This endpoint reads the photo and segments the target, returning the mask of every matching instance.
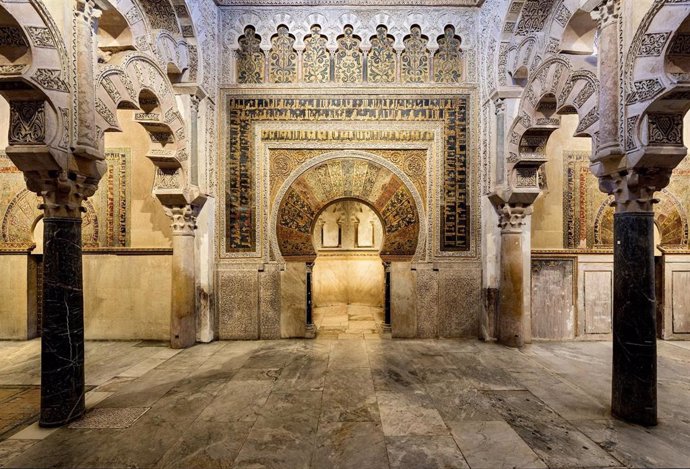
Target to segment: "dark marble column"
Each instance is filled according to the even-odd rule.
[[[81,417],[85,411],[84,340],[82,270],[81,219],[67,218],[46,218],[44,220],[44,284],[42,346],[41,359],[41,405],[39,425],[45,427],[61,426]]]
[[[384,308],[384,322],[383,327],[385,332],[391,332],[391,262],[384,262],[385,287]]]
[[[315,335],[315,326],[313,322],[313,311],[312,288],[312,277],[314,262],[307,262],[306,265],[306,338],[313,338]]]
[[[654,212],[628,212],[614,214],[614,286],[612,414],[627,421],[644,425],[655,425],[657,421],[657,404],[656,383],[657,379],[655,297],[654,246]]]

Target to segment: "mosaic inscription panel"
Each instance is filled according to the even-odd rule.
[[[442,122],[444,130],[444,152],[441,195],[440,232],[440,251],[470,251],[470,222],[471,218],[468,187],[470,159],[468,153],[469,95],[452,96],[382,97],[335,97],[331,96],[315,97],[294,96],[280,97],[239,97],[227,96],[226,103],[225,218],[224,234],[226,253],[247,253],[256,251],[257,200],[255,174],[257,162],[253,147],[254,133],[252,124],[259,122],[324,122],[331,121],[378,122],[385,128],[385,122]]]

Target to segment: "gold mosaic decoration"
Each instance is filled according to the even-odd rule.
[[[335,59],[334,63],[335,69],[335,81],[341,83],[358,83],[362,81],[363,67],[363,54],[360,48],[361,40],[358,36],[354,35],[352,26],[346,25],[343,31],[344,34],[338,38],[338,48],[335,54]]]
[[[305,47],[303,54],[303,80],[308,83],[324,83],[330,81],[330,54],[327,48],[327,38],[320,34],[321,28],[317,25],[311,26],[311,34],[304,39]]]
[[[443,144],[438,150],[442,156],[439,193],[441,208],[439,215],[440,236],[439,251],[470,251],[471,235],[470,231],[471,215],[469,179],[470,175],[469,135],[470,95],[426,95],[377,97],[369,96],[321,96],[287,95],[272,97],[226,95],[226,139],[224,199],[224,253],[256,253],[259,245],[256,236],[260,234],[257,226],[258,214],[256,173],[258,156],[254,154],[255,124],[263,122],[317,122],[321,124],[329,122],[364,122],[375,123],[384,129],[395,123],[428,123],[434,120],[443,130]],[[421,160],[415,160],[406,171],[422,166]],[[413,134],[401,134],[406,138]]]
[[[455,28],[452,26],[445,26],[444,35],[437,40],[439,47],[438,51],[434,54],[434,77],[436,82],[441,83],[459,83],[462,78],[462,56],[460,50],[461,41],[455,34]]]
[[[382,217],[385,236],[381,255],[411,258],[415,254],[419,233],[419,217],[413,196],[401,180],[393,172],[371,161],[352,158],[339,158],[322,163],[310,169],[295,180],[283,198],[278,212],[277,239],[283,257],[313,260],[316,256],[315,250],[312,240],[312,234],[317,214],[325,207],[334,201],[345,198],[357,199],[368,203]]]
[[[276,83],[292,83],[297,81],[297,65],[298,55],[294,48],[295,38],[290,34],[286,26],[282,25],[278,27],[277,35],[272,38],[272,48],[269,54],[269,77],[271,82]]]
[[[391,83],[396,81],[396,59],[397,55],[393,47],[394,42],[394,38],[388,34],[386,26],[379,26],[377,29],[377,35],[371,39],[371,49],[368,55],[367,61],[368,73],[368,81],[374,83]]]
[[[406,83],[421,83],[427,81],[429,77],[429,53],[427,49],[428,37],[421,35],[421,28],[415,24],[410,31],[410,35],[404,39],[405,50],[401,53],[401,71],[402,81]]]
[[[269,153],[270,183],[270,200],[272,204],[280,188],[294,170],[306,162],[323,154],[329,150],[315,149],[272,148]],[[367,149],[364,145],[361,149],[378,156],[392,163],[402,170],[404,174],[410,178],[423,200],[427,198],[427,184],[426,180],[427,174],[426,165],[427,151],[420,149],[384,150],[375,148]],[[333,132],[325,132],[320,136],[327,138],[307,140],[293,140],[297,142],[318,141],[338,142],[338,140],[329,138]],[[425,141],[433,141],[433,132],[414,132],[418,134],[431,134],[432,138]],[[365,143],[374,143],[375,141],[363,139],[355,141]],[[375,132],[366,131],[370,135]],[[342,140],[350,142],[354,141]]]
[[[261,39],[256,33],[255,28],[251,26],[246,26],[244,35],[239,40],[240,47],[237,53],[237,79],[239,83],[263,83],[265,61],[263,51],[260,49]]]

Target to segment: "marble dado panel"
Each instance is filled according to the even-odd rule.
[[[531,309],[531,316],[532,338],[537,339],[571,339],[575,337],[576,330],[575,317],[575,284],[574,269],[575,259],[555,259],[533,258],[531,265],[531,280],[532,286]]]
[[[470,95],[399,95],[389,90],[388,98],[366,94],[353,97],[351,93],[315,96],[305,91],[288,94],[275,90],[282,97],[258,97],[250,91],[225,90],[227,113],[223,130],[225,134],[224,161],[219,178],[220,192],[226,194],[225,208],[218,213],[220,259],[251,258],[268,260],[268,218],[278,182],[286,178],[292,167],[322,151],[351,149],[384,150],[383,156],[394,160],[413,149],[439,149],[435,154],[426,153],[426,176],[419,171],[419,155],[411,156],[407,163],[400,161],[400,172],[410,176],[417,188],[424,186],[427,197],[429,240],[433,240],[434,257],[477,257],[476,195],[474,188],[476,162],[474,137],[471,131],[474,115],[471,111],[473,100]],[[282,153],[283,147],[296,148],[306,152],[292,160]],[[428,143],[430,131],[434,133],[434,144]],[[287,129],[302,137],[295,140]],[[369,138],[364,142],[358,140],[363,134]],[[339,133],[341,140],[333,140]]]
[[[687,339],[690,335],[690,291],[688,287],[690,280],[690,256],[684,255],[665,255],[663,261],[663,265],[661,269],[661,282],[663,286],[663,291],[661,301],[663,305],[661,313],[659,328],[663,339]]]

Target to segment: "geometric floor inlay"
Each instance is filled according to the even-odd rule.
[[[150,409],[150,407],[129,407],[125,408],[96,408],[90,411],[81,419],[70,424],[68,428],[79,429],[122,429],[131,427],[134,423]]]

